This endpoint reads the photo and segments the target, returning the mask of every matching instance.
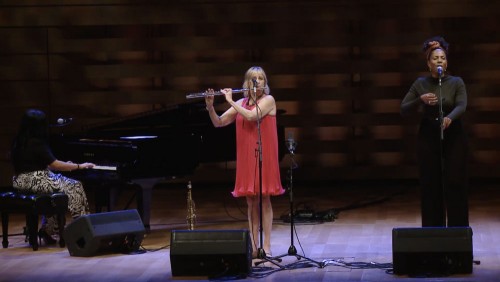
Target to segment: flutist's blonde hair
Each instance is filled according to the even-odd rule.
[[[262,67],[256,66],[254,66],[249,68],[245,74],[244,79],[243,85],[242,87],[247,89],[251,89],[253,88],[253,84],[252,79],[257,76],[263,76],[265,82],[264,89],[264,93],[266,94],[270,94],[270,89],[268,84],[268,80],[265,72]],[[245,91],[244,94],[245,97],[249,97],[248,96],[249,91]]]

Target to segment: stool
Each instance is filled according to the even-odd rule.
[[[3,238],[2,242],[3,248],[7,248],[9,243],[8,240],[8,229],[9,213],[24,213],[26,216],[26,223],[28,240],[34,251],[38,250],[38,223],[39,215],[44,215],[49,216],[56,215],[59,228],[59,247],[65,247],[65,243],[63,237],[63,233],[66,221],[65,216],[68,209],[68,197],[66,194],[57,192],[49,194],[26,194],[15,191],[6,192],[0,193],[0,209],[2,221],[2,234]]]

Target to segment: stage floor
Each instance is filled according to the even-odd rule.
[[[398,227],[420,227],[418,186],[412,183],[366,183],[296,184],[294,188],[294,203],[297,210],[318,212],[337,211],[337,219],[330,221],[306,221],[296,223],[294,235],[294,244],[299,254],[318,262],[329,262],[323,267],[313,266],[290,268],[298,260],[292,256],[285,256],[280,264],[284,269],[268,262],[264,264],[266,271],[255,268],[249,277],[238,281],[448,281],[498,281],[500,272],[500,189],[497,185],[472,183],[470,197],[470,221],[473,232],[473,256],[481,264],[474,264],[472,274],[460,274],[444,277],[424,277],[416,278],[391,274],[384,267],[392,262],[392,229]],[[172,277],[169,246],[171,230],[187,229],[186,220],[186,186],[181,180],[177,183],[155,188],[153,194],[153,204],[151,220],[151,232],[142,240],[142,246],[147,252],[139,254],[123,254],[119,253],[101,254],[89,257],[71,257],[67,249],[54,246],[42,246],[35,253],[24,241],[24,236],[15,234],[21,233],[24,225],[24,216],[11,215],[9,248],[0,250],[0,281],[131,281],[208,280],[200,277]],[[197,221],[194,230],[212,230],[247,229],[246,206],[244,199],[235,199],[230,195],[231,184],[210,185],[193,183],[193,198],[195,202]],[[272,235],[272,255],[286,254],[291,244],[291,229],[289,224],[282,221],[281,216],[289,213],[289,194],[273,198],[274,220]],[[124,191],[117,209],[122,209],[133,195],[131,191]],[[381,268],[363,268],[380,264]]]

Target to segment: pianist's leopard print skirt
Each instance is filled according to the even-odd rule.
[[[49,170],[42,170],[27,173],[23,173],[13,177],[13,187],[17,189],[21,192],[32,193],[45,193],[62,192],[68,195],[68,209],[72,217],[75,218],[89,213],[89,208],[87,198],[81,182],[53,172]],[[48,218],[42,217],[42,228],[46,229],[47,233],[52,234],[57,233],[57,221],[55,217],[56,216]]]

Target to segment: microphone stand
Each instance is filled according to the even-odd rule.
[[[443,141],[444,139],[444,125],[443,123],[444,119],[444,115],[442,103],[442,70],[440,71],[438,71],[438,83],[439,89],[438,94],[439,104],[438,102],[439,108],[439,121],[441,126],[440,127],[440,140]]]
[[[441,183],[443,200],[442,201],[443,207],[444,223],[445,227],[447,226],[446,205],[445,175],[444,160],[443,145],[444,147],[444,113],[443,108],[442,85],[442,80],[443,72],[440,66],[438,69],[438,87],[439,113],[440,135],[440,153],[441,175]]]
[[[257,95],[256,80],[253,80],[253,97],[250,95],[253,100],[256,107],[257,116],[258,146],[257,150],[258,152],[258,159],[259,181],[259,242],[259,247],[257,251],[257,258],[262,260],[255,263],[256,266],[262,263],[266,262],[270,262],[278,267],[283,268],[282,266],[277,263],[273,261],[273,258],[267,256],[263,247],[263,222],[262,191],[262,160],[263,162],[262,153],[262,147],[261,124],[261,115],[262,113],[257,103]]]
[[[290,156],[289,180],[289,193],[290,215],[290,239],[291,243],[287,253],[279,256],[273,257],[273,259],[280,259],[286,256],[295,256],[298,260],[303,259],[317,265],[321,269],[324,265],[319,262],[298,254],[295,246],[294,245],[294,232],[295,228],[294,221],[294,211],[293,188],[293,171],[296,167],[296,163],[294,158],[295,154],[294,153],[296,144],[294,140],[290,138],[288,141],[288,148]]]

